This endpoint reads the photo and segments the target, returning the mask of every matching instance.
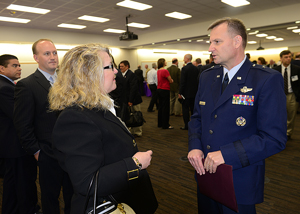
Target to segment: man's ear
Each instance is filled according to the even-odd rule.
[[[38,58],[36,54],[33,55],[34,60],[38,63],[39,62]]]
[[[239,48],[242,44],[242,37],[240,35],[236,35],[234,38],[234,44],[235,48]]]
[[[5,66],[0,65],[0,73],[3,73],[4,67]]]

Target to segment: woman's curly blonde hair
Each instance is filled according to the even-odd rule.
[[[75,47],[68,51],[64,56],[60,66],[57,79],[50,90],[49,95],[50,110],[56,111],[56,110],[60,111],[68,107],[74,106],[78,106],[82,108],[95,109],[101,109],[108,110],[113,104],[109,96],[104,88],[104,84],[103,63],[101,57],[99,56],[99,52],[106,52],[111,56],[107,47],[100,44],[88,44]]]

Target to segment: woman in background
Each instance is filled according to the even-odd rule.
[[[160,58],[157,63],[158,64],[157,79],[157,93],[159,101],[158,118],[158,127],[162,127],[164,129],[173,129],[173,127],[169,125],[170,105],[170,83],[173,83],[173,79],[172,79],[168,70],[164,69],[164,66],[167,66],[166,62],[164,58]]]
[[[49,93],[50,109],[61,112],[58,118],[53,131],[53,146],[55,155],[63,169],[69,174],[74,190],[74,195],[72,200],[71,211],[72,214],[85,212],[85,208],[84,204],[88,188],[93,176],[98,169],[99,171],[98,184],[98,198],[105,199],[111,194],[120,203],[125,203],[132,207],[137,214],[142,214],[146,213],[153,214],[158,206],[146,168],[150,165],[152,151],[142,152],[138,152],[137,146],[134,138],[123,123],[116,117],[113,100],[107,94],[116,88],[115,77],[117,70],[108,49],[100,44],[89,44],[76,47],[68,51],[63,58],[57,80],[54,84]],[[92,207],[93,201],[91,197],[88,207]],[[92,187],[91,196],[94,192]]]

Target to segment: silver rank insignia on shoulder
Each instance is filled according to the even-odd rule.
[[[237,118],[236,121],[237,126],[244,126],[246,123],[246,119],[241,116]]]
[[[252,88],[247,88],[247,86],[245,86],[239,90],[243,93],[246,93],[253,90]]]
[[[220,75],[217,75],[217,78],[220,78]]]
[[[241,80],[242,78],[241,77],[237,77],[237,80]]]

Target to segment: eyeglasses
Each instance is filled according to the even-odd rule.
[[[115,66],[112,64],[109,65],[102,68],[105,69],[110,69],[114,70]]]

